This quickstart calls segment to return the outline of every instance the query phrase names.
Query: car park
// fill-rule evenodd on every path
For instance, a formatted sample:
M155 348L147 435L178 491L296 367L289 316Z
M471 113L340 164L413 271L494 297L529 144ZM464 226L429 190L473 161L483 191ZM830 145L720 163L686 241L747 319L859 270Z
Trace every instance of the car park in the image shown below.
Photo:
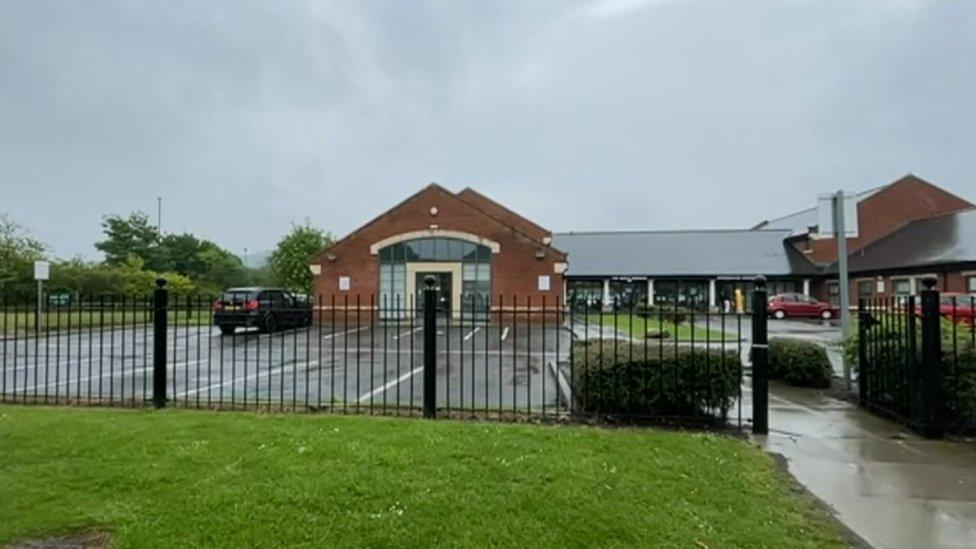
M819 301L807 295L796 293L782 293L770 297L768 303L768 314L774 318L781 319L792 317L820 318L828 321L835 316L833 308L829 303Z
M256 328L263 333L271 333L281 329L303 327L312 323L312 306L310 300L280 288L248 287L250 288L229 288L213 304L213 317L214 323L223 335L233 334L237 328Z

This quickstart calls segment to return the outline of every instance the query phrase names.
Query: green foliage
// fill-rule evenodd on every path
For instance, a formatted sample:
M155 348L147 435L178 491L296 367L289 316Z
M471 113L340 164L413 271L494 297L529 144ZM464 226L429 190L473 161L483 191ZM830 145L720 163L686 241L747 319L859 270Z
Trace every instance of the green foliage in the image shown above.
M193 293L196 289L192 280L181 274L173 272L160 273L147 269L140 258L131 257L123 263L116 265L88 263L78 259L57 263L52 266L52 278L49 286L50 292L72 292L88 296L113 295L132 297L144 297L151 293L156 286L155 281L161 276L167 280L169 290L176 295L187 295Z
M313 278L309 266L314 256L332 244L333 240L330 234L323 230L311 227L306 221L306 225L294 225L290 233L280 240L270 258L271 270L277 282L281 285L291 290L310 294Z
M105 253L107 266L122 266L133 258L139 259L146 270L156 273L174 273L191 280L194 291L208 295L216 294L228 287L249 285L253 280L262 278L260 273L255 273L245 267L240 258L210 241L199 238L189 233L160 235L149 223L148 217L143 212L134 212L127 217L117 216L107 216L102 223L106 239L96 244L96 248ZM179 287L182 292L188 287L183 281L171 274L167 279L172 279L174 288Z
M15 299L24 298L31 295L35 290L35 283L33 279L33 262L44 258L45 247L42 243L31 237L24 228L12 220L5 214L0 211L0 295Z
M664 417L706 417L715 411L724 419L739 392L740 357L736 352L680 346L675 350L673 346L648 350L646 356L644 345L615 341L576 342L572 347L574 386L582 411L593 413Z
M95 244L96 249L104 253L106 263L113 265L119 265L125 262L131 257L138 257L148 264L155 265L156 249L161 239L156 227L150 225L148 217L144 212L135 212L126 217L112 215L104 217L102 224L106 239Z
M824 348L817 343L793 338L774 338L769 341L768 363L769 369L769 380L780 380L788 384L803 387L830 388L833 371L831 364Z
M663 318L666 323L668 322L680 324L688 320L691 312L688 308L684 307L653 305L642 304L634 309L634 315L647 319L654 319Z

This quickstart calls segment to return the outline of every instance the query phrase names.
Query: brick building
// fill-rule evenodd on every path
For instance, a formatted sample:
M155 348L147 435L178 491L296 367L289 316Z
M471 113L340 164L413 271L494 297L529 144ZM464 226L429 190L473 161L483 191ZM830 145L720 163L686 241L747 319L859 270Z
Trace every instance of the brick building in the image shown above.
M909 174L889 184L860 193L856 196L859 225L857 238L847 238L851 304L856 304L858 298L884 297L894 295L908 295L916 293L921 278L934 277L938 280L938 288L944 292L976 293L976 206L916 176ZM832 236L818 233L816 207L812 208L757 225L756 229L789 231L788 244L801 253L819 270L809 289L810 295L837 305L840 299L837 278L837 240Z
M760 273L768 278L771 293L798 292L838 304L837 240L818 232L816 206L745 229L721 231L714 230L553 233L469 188L455 193L433 183L360 228L316 256L311 267L316 276L314 290L324 303L376 308L382 317L409 317L425 276L436 277L439 307L456 315L463 311L507 310L518 298L519 309L560 302L628 306L647 303L677 303L700 309L740 304L751 291L753 278ZM859 298L912 294L918 290L921 277L937 277L941 291L976 293L976 206L911 174L895 182L857 194L858 237L848 239L851 303Z
M409 317L413 314L414 304L426 276L433 276L437 280L438 308L456 315L484 312L490 303L493 310L498 310L499 296L504 296L503 306L510 307L517 295L519 308L540 306L544 299L552 306L562 297L566 254L552 246L550 232L471 189L454 193L436 184L431 184L353 232L316 256L311 267L316 276L314 291L325 303L378 308L381 318Z

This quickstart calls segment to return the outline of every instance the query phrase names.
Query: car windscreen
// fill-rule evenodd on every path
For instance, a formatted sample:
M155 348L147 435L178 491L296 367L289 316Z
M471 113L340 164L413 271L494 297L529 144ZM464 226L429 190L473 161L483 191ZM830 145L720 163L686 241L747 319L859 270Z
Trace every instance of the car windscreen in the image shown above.
M242 303L251 300L256 299L257 294L256 292L242 291L237 291L233 292L224 292L219 299L223 302L232 303Z

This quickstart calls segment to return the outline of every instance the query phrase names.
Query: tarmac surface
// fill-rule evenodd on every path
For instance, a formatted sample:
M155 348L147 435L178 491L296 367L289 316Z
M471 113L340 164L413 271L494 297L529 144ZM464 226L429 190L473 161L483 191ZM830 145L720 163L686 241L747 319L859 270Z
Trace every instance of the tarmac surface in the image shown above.
M422 407L423 398L423 328L418 325L383 323L365 326L318 326L266 334L239 331L234 336L222 336L211 326L172 326L167 334L168 396L175 406L279 406L287 408L362 407ZM522 412L563 411L566 398L560 399L558 362L568 360L571 333L555 326L442 324L437 328L437 406L446 409L498 409ZM152 327L139 326L125 329L87 330L5 338L0 344L0 392L6 400L61 402L69 399L136 404L146 404L152 394Z

